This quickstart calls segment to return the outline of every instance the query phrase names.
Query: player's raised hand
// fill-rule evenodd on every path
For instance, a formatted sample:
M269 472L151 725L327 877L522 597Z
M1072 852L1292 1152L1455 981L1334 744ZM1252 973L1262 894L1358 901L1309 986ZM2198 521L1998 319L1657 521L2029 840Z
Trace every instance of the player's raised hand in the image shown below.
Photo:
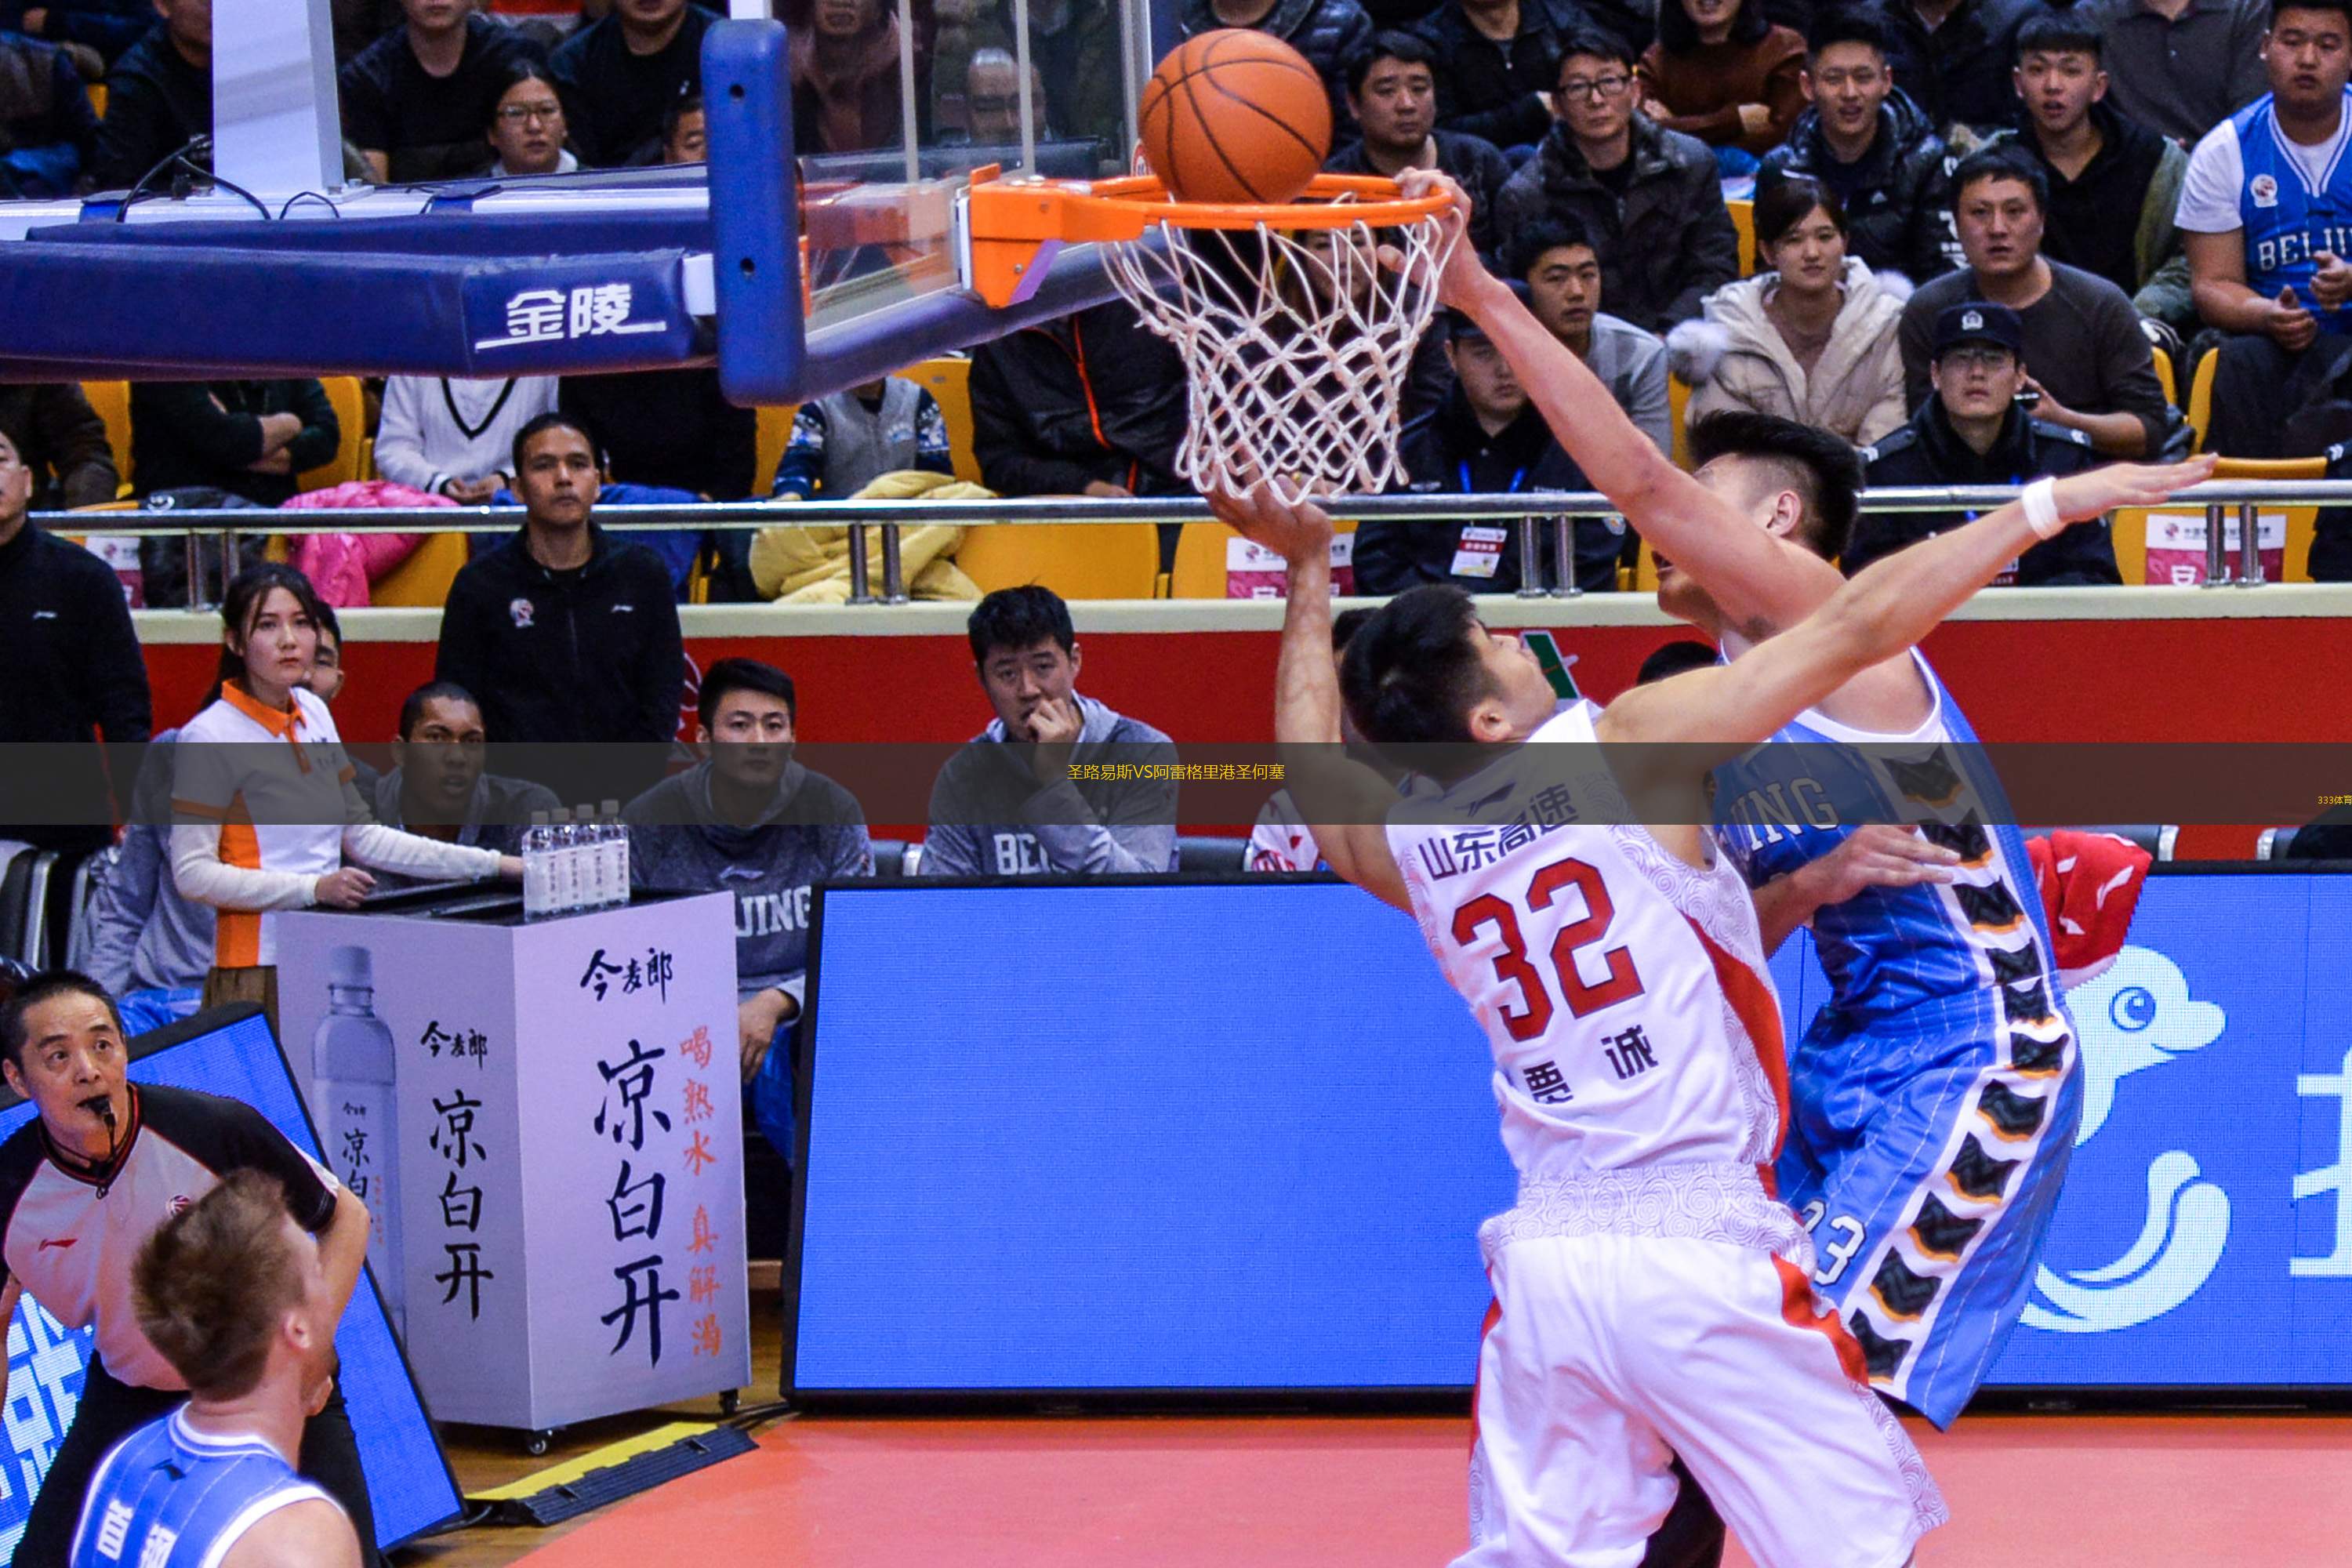
M2085 521L2118 508L2148 507L2162 504L2176 492L2210 478L2218 458L2210 453L2169 464L2113 464L2055 480L2053 499L2061 517L2069 524Z
M1411 280L1434 286L1441 303L1455 308L1465 307L1490 278L1476 253L1465 238L1472 210L1470 196L1451 177L1436 170L1407 169L1398 174L1399 188L1408 201L1443 194L1450 200L1438 217L1442 232L1435 255L1442 259L1435 278L1414 278ZM1386 245L1381 250L1381 262L1392 270L1405 269L1403 252Z
M1274 486L1262 482L1246 491L1211 489L1206 497L1213 513L1245 538L1295 563L1315 560L1328 561L1334 531L1330 517L1310 500L1290 505L1275 493Z

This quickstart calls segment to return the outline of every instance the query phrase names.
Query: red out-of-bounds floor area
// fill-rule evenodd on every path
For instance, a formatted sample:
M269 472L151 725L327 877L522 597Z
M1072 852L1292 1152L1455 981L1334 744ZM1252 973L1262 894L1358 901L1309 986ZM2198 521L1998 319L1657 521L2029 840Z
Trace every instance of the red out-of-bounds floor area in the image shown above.
M533 1568L635 1568L756 1562L826 1568L1440 1568L1463 1548L1466 1423L1417 1418L802 1419L769 1429L757 1450L629 1502L527 1558ZM2340 1568L2352 1563L2352 1415L1970 1416L1948 1436L1912 1426L1950 1502L1954 1521L1922 1545L1922 1568ZM1828 1542L1812 1568L1837 1568L1836 1544ZM1731 1568L1751 1568L1735 1548Z

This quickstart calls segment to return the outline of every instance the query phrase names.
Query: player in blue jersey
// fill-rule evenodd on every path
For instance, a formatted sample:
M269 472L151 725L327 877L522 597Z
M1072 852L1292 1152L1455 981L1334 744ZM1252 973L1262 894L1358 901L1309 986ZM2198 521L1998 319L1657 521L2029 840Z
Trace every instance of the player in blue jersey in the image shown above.
M1835 993L1790 1058L1790 1132L1779 1168L1782 1195L1814 1231L1819 1284L1864 1349L1874 1387L1945 1426L1959 1414L2024 1305L2081 1106L2077 1050L2023 845L1966 721L1916 649L1862 670L1775 739L1717 777L1719 837L1749 874L1768 948L1810 921ZM1756 415L1720 416L1693 430L1697 474L1684 473L1639 435L1602 384L1459 249L1439 282L1444 301L1478 319L1580 468L1659 553L1661 607L1709 633L1732 659L1811 615L1843 581L1835 567L1855 518L1863 472L1853 448L1827 432ZM2178 485L2210 475L2210 458L2163 470ZM1759 528L1783 543L1765 555L1738 545ZM2051 519L2045 479L2028 489L2028 509ZM1437 177L1407 174L1408 190L1436 189Z
M2209 447L2234 457L2270 458L2317 453L2338 436L2295 432L2288 423L2299 406L2342 369L2352 325L2352 0L2276 0L2261 51L2271 90L2211 130L2198 143L2185 170L2176 220L2191 268L2194 300L2203 321L2233 334L2217 352Z
M333 1384L336 1306L316 1242L293 1221L282 1187L257 1171L235 1172L152 1233L135 1258L131 1283L139 1327L186 1382L191 1397L171 1414L135 1431L107 1454L92 1477L72 1544L70 1568L358 1568L359 1538L343 1509L294 1468L307 1416L323 1405Z

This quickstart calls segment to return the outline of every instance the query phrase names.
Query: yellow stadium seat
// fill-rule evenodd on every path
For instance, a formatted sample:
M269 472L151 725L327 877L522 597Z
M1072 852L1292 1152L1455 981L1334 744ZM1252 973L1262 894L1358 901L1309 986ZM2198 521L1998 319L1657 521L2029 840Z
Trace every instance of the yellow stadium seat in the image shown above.
M1672 458L1677 466L1688 469L1690 466L1686 424L1686 412L1693 388L1680 378L1670 374L1669 381L1670 422L1672 436Z
M320 489L360 479L362 466L362 444L367 440L364 404L361 384L357 377L325 377L322 384L339 422L341 436L335 456L329 463L298 476L299 490Z
M1754 222L1754 204L1752 199L1727 201L1727 205L1738 237L1739 272L1743 278L1754 275L1757 268L1758 251Z
M2217 352L2207 354L2195 369L2186 414L2194 433L2194 451L2204 451L2210 423L2213 382L2219 356Z
M929 391L940 406L950 437L954 470L958 478L978 484L982 478L973 446L973 426L969 388L971 363L967 356L952 356L926 361L901 373Z
M757 469L754 479L754 496L764 497L771 492L777 467L789 440L798 405L761 406L757 411Z
M1654 548L1645 539L1641 544L1633 580L1633 591L1647 594L1654 594L1659 584Z
M81 383L85 397L103 421L115 464L122 483L122 493L127 495L132 476L131 424L129 407L129 384L124 381L93 381Z
M1223 599L1228 596L1228 544L1238 534L1222 522L1195 522L1184 524L1176 548L1172 571L1168 576L1166 597L1178 599ZM1351 521L1335 523L1336 532L1351 535L1359 525Z
M2147 540L2149 519L2158 513L2142 508L2117 511L2114 521L2114 542L2119 570L2126 584L2147 583ZM2219 459L2214 477L2219 479L2317 479L2325 477L2326 462L2323 457L2278 459ZM2286 525L2281 579L2290 582L2308 582L2309 548L2315 532L2317 509L2312 506L2288 506L2282 509ZM2201 516L2202 508L2170 508L2158 510L2193 517ZM2205 366L2210 367L2213 357L2209 355ZM2234 551L2230 557L2234 570Z
M969 529L955 556L956 564L984 592L1033 584L1047 586L1066 599L1143 599L1152 597L1160 568L1157 527L1150 524L1014 524Z
M86 83L85 91L95 116L102 120L106 113L109 98L108 88L101 82Z
M2154 368L2168 404L2178 405L2179 395L2174 367L2169 353L2161 348L2153 348L2152 353Z
M446 532L428 535L419 547L370 588L371 604L380 605L440 607L445 604L451 583L468 559L467 534Z

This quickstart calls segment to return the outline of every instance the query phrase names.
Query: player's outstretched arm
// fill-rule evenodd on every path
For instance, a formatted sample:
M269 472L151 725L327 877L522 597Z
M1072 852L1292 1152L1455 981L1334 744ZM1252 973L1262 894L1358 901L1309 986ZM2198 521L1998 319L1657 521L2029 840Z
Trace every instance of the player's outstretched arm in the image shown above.
M2008 504L1981 519L1883 558L1849 581L1819 611L1731 665L1693 671L1626 692L1607 709L1596 727L1603 741L1696 743L1725 756L1765 739L1834 690L1856 671L1907 649L2039 538L2022 501ZM2058 517L2069 526L2122 507L2159 505L2179 489L2210 477L2215 459L2209 456L2173 465L2114 465L2055 480L2051 494ZM1699 756L1678 752L1651 764L1637 753L1625 760L1638 776L1663 767L1656 783L1686 775Z
M1331 655L1330 519L1314 505L1286 506L1263 487L1247 495L1212 491L1208 498L1214 513L1246 537L1283 556L1287 563L1286 614L1277 662L1276 730L1282 751L1286 782L1326 860L1338 875L1402 910L1411 907L1402 877L1387 841L1384 822L1396 799L1396 788L1375 771L1344 756L1340 720L1341 697Z
M1443 302L1468 315L1485 330L1543 414L1550 429L1590 481L1622 511L1639 532L1705 588L1737 632L1756 642L1801 620L1835 593L1843 580L1836 568L1803 548L1769 534L1675 464L1642 433L1581 359L1557 340L1464 243L1455 243L1437 285ZM1406 170L1399 180L1408 196L1450 190L1459 204L1450 224L1465 223L1469 200L1451 180L1436 172Z

